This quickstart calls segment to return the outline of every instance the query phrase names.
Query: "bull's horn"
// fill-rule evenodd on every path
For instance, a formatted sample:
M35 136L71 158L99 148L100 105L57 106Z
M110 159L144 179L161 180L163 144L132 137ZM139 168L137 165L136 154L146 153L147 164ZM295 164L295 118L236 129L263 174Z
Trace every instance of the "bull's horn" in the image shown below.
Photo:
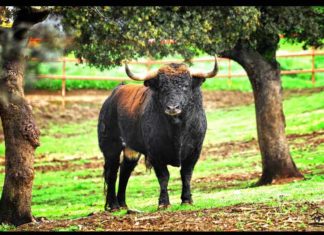
M207 78L211 78L215 76L216 76L216 75L218 71L218 67L217 58L215 54L215 63L214 68L211 72L207 73L203 73L201 72L191 73L191 76L195 78L200 78L204 79Z
M131 78L133 80L140 81L144 81L149 80L157 76L157 71L155 72L151 72L146 75L142 77L134 75L130 70L127 64L128 63L125 63L125 67L126 73L130 79Z

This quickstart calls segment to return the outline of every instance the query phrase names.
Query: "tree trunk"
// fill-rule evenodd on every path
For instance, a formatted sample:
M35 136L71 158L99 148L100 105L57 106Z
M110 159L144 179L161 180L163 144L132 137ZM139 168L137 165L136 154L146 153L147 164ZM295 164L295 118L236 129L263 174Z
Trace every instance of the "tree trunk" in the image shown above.
M288 142L285 135L285 118L282 105L282 89L280 75L280 68L269 68L259 67L256 74L260 74L262 79L261 83L258 76L249 76L253 89L255 104L258 139L262 157L262 176L257 185L271 184L273 180L278 181L286 179L303 178L303 175L298 170L290 154L289 149Z
M285 135L285 120L282 103L282 90L280 74L280 65L275 61L273 63L269 62L253 49L240 46L228 52L224 52L223 56L227 57L236 61L246 70L253 89L255 104L258 141L262 157L262 175L257 184L260 185L270 184L277 181L290 181L297 178L303 180L303 176L298 170L290 154L289 149L288 142Z
M34 170L33 166L35 149L39 144L39 131L35 124L30 107L24 98L23 85L23 78L24 64L22 59L6 61L3 67L3 75L0 81L1 100L0 103L0 111L5 139L5 179L0 204L0 223L3 222L18 225L33 221L31 210L31 203L32 187L34 175Z
M5 140L5 177L4 184L0 201L0 223L8 223L16 226L33 221L33 217L31 211L31 202L34 173L33 162L34 164L34 153L37 146L39 146L39 140L40 130L36 127L32 113L31 108L25 99L23 90L24 78L25 60L23 54L23 50L26 46L27 42L27 32L33 25L45 19L49 12L47 11L34 11L31 7L23 6L17 11L13 26L8 34L7 41L3 42L1 54L3 63L1 66L2 70L0 77L0 115L2 122Z

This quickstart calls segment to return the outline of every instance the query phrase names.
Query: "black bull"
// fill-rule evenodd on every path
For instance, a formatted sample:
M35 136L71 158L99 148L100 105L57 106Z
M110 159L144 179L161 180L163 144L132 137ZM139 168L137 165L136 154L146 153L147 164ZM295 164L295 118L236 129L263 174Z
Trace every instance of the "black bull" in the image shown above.
M119 85L105 101L100 111L98 127L99 146L105 157L104 176L107 187L105 210L117 210L121 207L127 208L125 197L127 182L138 161L141 154L145 155L146 161L154 170L160 185L159 208L170 205L167 187L169 179L169 173L167 165L181 167L182 192L181 197L182 203L192 203L190 183L194 167L199 157L206 131L207 125L206 118L202 103L201 85L206 78L215 76L217 72L217 61L213 71L207 74L191 74L185 64L170 64L160 68L158 72L143 79L145 85ZM120 174L118 192L116 197L115 187L119 166ZM134 80L140 80L133 75L126 66L126 73ZM120 158L122 150L124 157Z

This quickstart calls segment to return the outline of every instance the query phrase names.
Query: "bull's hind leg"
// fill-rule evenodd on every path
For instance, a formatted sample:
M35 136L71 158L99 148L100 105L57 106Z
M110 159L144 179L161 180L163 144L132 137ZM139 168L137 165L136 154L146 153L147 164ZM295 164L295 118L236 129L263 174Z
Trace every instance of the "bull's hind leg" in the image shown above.
M120 154L122 149L122 145L117 144L106 148L103 152L105 159L104 172L105 182L107 185L106 199L105 210L109 210L109 207L111 211L118 210L120 207L116 196L116 192L115 188L117 177L118 170L120 163Z
M120 207L125 208L127 208L126 200L125 197L127 184L130 176L137 164L140 156L140 153L134 151L129 148L126 147L124 150L124 157L120 170L119 185L118 192L117 196Z

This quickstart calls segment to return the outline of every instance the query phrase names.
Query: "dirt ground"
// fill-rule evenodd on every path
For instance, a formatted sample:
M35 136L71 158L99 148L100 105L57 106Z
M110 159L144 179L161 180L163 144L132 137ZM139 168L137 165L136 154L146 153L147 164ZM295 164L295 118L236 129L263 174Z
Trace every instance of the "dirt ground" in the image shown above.
M44 218L38 218L38 222L23 225L18 227L15 231L56 231L61 229L83 231L266 231L323 231L324 223L316 223L313 218L324 203L298 203L290 204L283 202L276 206L269 206L262 204L243 204L221 208L206 209L197 211L182 211L172 212L160 211L152 213L135 213L131 211L126 216L114 216L108 212L92 213L86 217L72 220L59 220L51 221Z

